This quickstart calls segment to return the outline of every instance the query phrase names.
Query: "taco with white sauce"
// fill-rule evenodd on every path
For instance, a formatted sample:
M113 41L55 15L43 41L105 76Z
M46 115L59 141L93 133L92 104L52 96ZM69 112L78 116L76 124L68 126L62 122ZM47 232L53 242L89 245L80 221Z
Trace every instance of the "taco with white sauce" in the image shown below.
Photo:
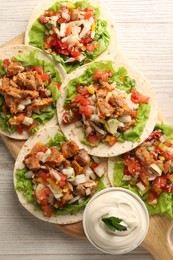
M14 169L14 185L19 200L24 207L32 214L42 220L58 224L65 224L74 223L82 220L83 211L85 206L91 197L98 191L110 186L107 175L107 160L89 156L87 152L83 149L80 149L74 141L68 141L62 133L60 132L58 127L50 127L41 130L29 139L24 145L17 158Z
M156 122L158 110L156 99L150 85L141 74L124 62L117 60L115 62L107 61L103 61L95 62L87 66L84 66L67 77L63 84L61 95L57 103L57 111L59 124L62 131L67 138L73 140L81 147L87 150L89 154L102 157L109 157L116 156L132 149L145 140L152 131Z
M56 102L60 94L60 89L64 74L60 66L54 64L42 51L31 46L18 45L16 46L9 46L0 49L0 132L4 135L17 139L26 139L35 132L39 130L40 127L45 124L52 126L57 124L56 107Z
M155 126L153 131L142 144L133 150L120 156L114 158L110 158L108 164L109 179L112 186L116 186L125 188L130 190L136 193L145 203L151 215L157 214L166 215L173 218L173 126L166 124L160 123Z
M25 36L25 44L30 44L43 50L52 56L57 62L61 64L67 73L71 72L78 67L84 64L101 58L102 59L106 58L109 59L115 57L117 50L117 40L115 27L110 17L109 11L98 1L90 0L80 1L62 1L53 0L49 1L44 1L38 5L32 15L27 28Z

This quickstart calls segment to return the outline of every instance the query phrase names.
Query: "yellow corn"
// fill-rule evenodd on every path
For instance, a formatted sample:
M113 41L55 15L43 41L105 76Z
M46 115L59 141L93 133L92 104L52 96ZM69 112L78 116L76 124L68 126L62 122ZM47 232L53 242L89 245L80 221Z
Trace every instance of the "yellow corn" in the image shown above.
M86 51L86 47L85 46L81 46L80 48L82 51Z
M43 181L43 179L39 177L34 179L36 180L36 182L42 183Z
M95 92L95 88L93 86L89 86L87 89L90 94L94 94Z
M91 29L93 31L95 31L95 24L92 24Z
M75 9L75 6L72 2L68 2L67 5L68 8L71 9Z
M173 184L173 175L170 175L169 179Z
M64 188L63 191L64 193L68 192L68 188Z
M148 186L146 186L145 190L141 191L142 190L139 191L142 197L147 191L148 193L148 191L150 188L149 184Z
M159 158L162 162L163 161L166 159L162 156L159 156Z
M164 152L165 151L167 150L167 146L162 143L160 143L158 147L159 147L160 150Z

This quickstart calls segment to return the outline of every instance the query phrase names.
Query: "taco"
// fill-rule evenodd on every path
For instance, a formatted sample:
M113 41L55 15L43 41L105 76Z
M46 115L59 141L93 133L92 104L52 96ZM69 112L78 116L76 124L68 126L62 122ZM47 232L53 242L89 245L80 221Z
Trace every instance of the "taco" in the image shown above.
M105 59L105 58L110 59L115 57L117 49L117 40L115 27L110 18L110 14L106 8L100 4L100 1L89 0L81 1L82 0L62 1L52 0L50 1L45 1L38 5L31 17L25 35L25 44L29 44L39 48L45 51L49 54L59 63L61 63L66 72L68 73L80 66L84 64L100 58Z
M30 135L38 130L43 124L53 125L57 125L56 106L56 101L60 95L60 91L59 91L64 75L62 70L58 65L54 65L52 61L41 51L31 46L18 45L16 46L9 46L0 49L0 132L5 135L17 139L27 139Z
M173 218L173 126L161 123L156 125L153 131L145 141L139 146L133 150L118 157L109 159L108 165L109 179L112 185L113 186L117 186L129 189L139 195L145 203L151 215L157 214L166 215Z
M155 96L148 82L135 70L127 64L121 61L116 60L113 64L111 61L105 61L95 62L87 66L84 66L73 73L64 82L62 88L61 96L57 103L57 107L58 119L61 130L68 139L73 139L81 147L85 149L89 154L101 157L107 157L116 156L132 149L147 138L152 131L156 122L158 108Z
M61 224L65 224L74 223L82 220L83 210L91 196L96 192L106 187L110 186L107 175L107 160L105 160L89 156L84 149L80 149L74 141L68 141L57 126L43 129L30 138L24 145L17 158L14 169L14 184L18 198L22 205L32 214L42 220L48 221L52 223Z

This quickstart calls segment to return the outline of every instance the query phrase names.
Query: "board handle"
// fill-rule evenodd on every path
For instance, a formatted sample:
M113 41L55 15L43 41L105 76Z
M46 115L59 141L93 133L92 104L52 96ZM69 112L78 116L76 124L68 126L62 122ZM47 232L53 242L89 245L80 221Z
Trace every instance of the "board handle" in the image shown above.
M173 220L164 216L161 216L157 215L153 217L150 217L150 224L148 233L145 239L142 243L142 247L149 251L153 257L157 260L173 260L173 243L172 245L170 234L171 236L171 231L173 227Z

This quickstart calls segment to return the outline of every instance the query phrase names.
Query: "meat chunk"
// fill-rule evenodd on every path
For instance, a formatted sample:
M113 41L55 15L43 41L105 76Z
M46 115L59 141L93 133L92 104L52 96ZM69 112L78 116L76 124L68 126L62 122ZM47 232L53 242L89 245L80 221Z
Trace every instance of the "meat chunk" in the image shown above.
M2 80L2 86L3 88L9 86L10 82L10 79L7 77L3 77Z
M75 157L75 159L78 163L79 164L84 167L90 163L90 157L86 151L85 149L81 149L81 151L80 149L78 153Z
M68 202L72 199L73 199L73 195L70 193L68 192L64 194L61 201L61 206L62 206Z
M13 77L13 81L22 88L24 89L31 90L38 90L44 87L44 85L40 75L35 71L26 71L28 72L19 73L15 76Z
M74 169L76 175L78 175L82 173L83 169L83 167L75 160L72 161L72 166Z
M76 193L81 196L84 197L88 196L92 196L96 189L98 183L97 181L89 180L87 182L79 184L76 187Z
M66 158L70 158L76 156L78 151L79 151L79 148L77 144L73 141L66 141L68 142L63 142L61 146L61 150L64 157Z
M132 119L131 122L127 123L124 123L124 127L117 127L123 132L124 132L135 125L136 124L136 120L134 119Z
M25 68L23 66L20 62L11 62L7 68L7 76L12 77L17 74L23 71L24 71Z
M148 166L152 164L153 162L154 164L154 160L153 158L150 154L146 149L145 147L140 147L136 149L135 153L138 158L141 162L143 164L146 166Z
M51 148L51 153L46 160L45 163L48 164L48 165L53 167L54 166L59 166L64 160L64 158L62 154L55 148Z
M124 114L128 114L132 111L131 110L128 106L126 102L126 101L125 97L124 97L120 95L113 94L109 99L109 104L114 107L115 111L115 112L118 116L122 116Z
M113 107L105 100L101 100L99 101L98 101L97 105L100 113L100 117L104 118L107 117L109 117L112 113L113 115L114 109L115 111L114 107Z
M39 157L37 157L37 155L33 153L29 153L31 154L26 155L24 159L24 163L29 169L34 171L39 170L41 165L40 164Z
M29 118L32 114L32 112L38 113L38 115L41 111L45 111L49 105L53 102L53 98L44 98L40 100L34 100L32 104L28 105L26 111L27 109L27 116L29 116Z

